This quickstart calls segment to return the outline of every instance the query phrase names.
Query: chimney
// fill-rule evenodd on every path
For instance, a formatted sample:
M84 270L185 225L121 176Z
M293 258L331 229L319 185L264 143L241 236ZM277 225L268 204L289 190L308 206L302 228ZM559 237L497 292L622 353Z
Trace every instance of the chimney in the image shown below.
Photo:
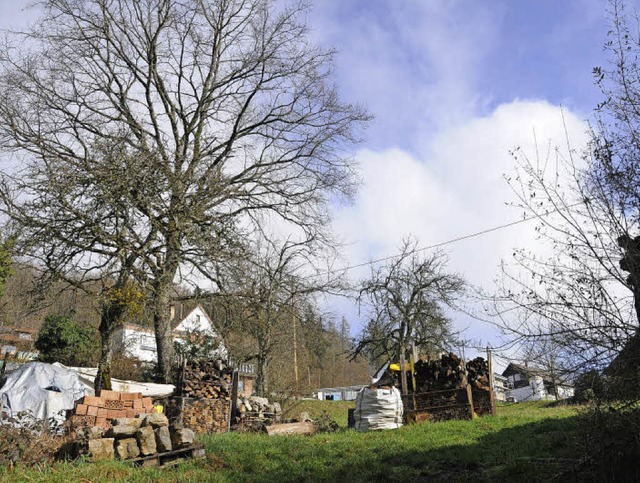
M173 321L175 317L175 304L171 303L169 307L170 311L170 321Z

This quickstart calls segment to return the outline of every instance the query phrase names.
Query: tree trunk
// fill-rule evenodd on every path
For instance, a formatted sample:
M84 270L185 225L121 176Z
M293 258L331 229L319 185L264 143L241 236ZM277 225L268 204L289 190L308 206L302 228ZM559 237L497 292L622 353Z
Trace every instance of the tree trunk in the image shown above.
M171 369L173 357L173 339L171 335L171 323L170 296L171 284L161 282L156 285L154 292L154 297L153 301L154 307L154 325L156 341L158 364L158 371L162 382L167 383L171 382Z
M269 359L265 351L259 348L259 353L257 359L256 387L256 394L264 398L267 392L268 380L267 370L268 368Z
M113 336L116 329L121 323L124 313L124 309L120 306L105 303L102 308L101 313L101 320L99 329L101 340L101 350L96 377L94 381L94 390L98 397L102 389L108 390L112 390L111 379L111 365L113 350Z
M100 326L101 348L100 359L98 365L96 377L94 381L94 388L96 396L99 396L102 389L108 390L112 390L111 379L112 342L113 331L106 324L103 328L104 313L104 309Z

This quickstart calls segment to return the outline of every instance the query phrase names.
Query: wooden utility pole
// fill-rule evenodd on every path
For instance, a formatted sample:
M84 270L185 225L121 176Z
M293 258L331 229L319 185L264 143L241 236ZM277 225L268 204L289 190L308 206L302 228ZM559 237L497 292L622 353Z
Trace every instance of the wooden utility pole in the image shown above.
M408 384L406 370L406 360L405 355L404 348L401 348L400 357L401 380L401 387L402 395L408 395Z
M297 334L296 319L294 309L293 299L292 298L291 307L291 317L293 328L293 351L294 369L294 373L295 389L297 393L299 386L298 364L297 355Z
M489 346L487 346L487 360L489 375L490 399L490 407L491 413L494 417L496 414L495 399L494 382L494 378L492 364L492 352Z

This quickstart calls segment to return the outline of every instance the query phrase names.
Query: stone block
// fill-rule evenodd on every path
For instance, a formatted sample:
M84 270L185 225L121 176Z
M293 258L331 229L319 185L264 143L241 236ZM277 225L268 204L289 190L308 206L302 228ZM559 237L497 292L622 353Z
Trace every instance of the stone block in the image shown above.
M124 425L119 425L113 426L109 433L109 434L117 439L129 438L133 437L138 429L137 425L126 425L122 424Z
M137 440L134 438L126 438L117 441L115 450L118 457L121 460L135 458L140 456L140 450L138 446Z
M175 428L171 428L170 430L173 449L180 449L188 447L194 443L195 435L193 431L187 428L179 429Z
M136 437L140 451L143 456L148 456L157 453L156 440L154 431L152 427L148 426L144 426L137 430Z
M170 431L168 426L164 426L156 429L155 430L156 445L158 452L162 453L163 452L171 451L173 447L172 444Z
M122 418L117 418L112 420L112 422L111 422L113 426L123 425L128 426L135 426L137 430L141 426L142 422L143 421L139 418L131 417L120 417Z
M103 437L105 432L104 428L96 426L88 426L90 427L85 427L78 430L77 432L79 436L87 440L99 439Z
M169 424L168 418L163 414L155 413L151 413L146 415L142 419L142 426L150 426L155 429L161 427L168 426Z
M103 438L101 439L92 439L88 441L88 448L90 456L94 460L103 460L114 459L114 438Z

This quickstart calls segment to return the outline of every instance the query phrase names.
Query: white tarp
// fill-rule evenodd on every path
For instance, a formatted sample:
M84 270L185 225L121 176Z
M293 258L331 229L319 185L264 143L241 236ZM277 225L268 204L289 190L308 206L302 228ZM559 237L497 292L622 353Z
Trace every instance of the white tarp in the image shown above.
M396 429L402 426L403 414L403 405L400 392L397 388L383 389L365 387L358 393L354 415L355 421L355 429L359 431L365 431L389 429Z
M28 418L39 420L53 420L58 423L62 423L66 418L66 411L73 408L75 401L85 396L85 387L80 380L77 373L63 366L36 362L32 362L24 365L8 374L5 382L0 391L0 399L3 411L8 418L26 419L20 415L28 414Z
M112 390L120 392L140 392L145 397L152 397L157 398L170 396L175 389L175 385L167 384L147 383L117 379L111 378ZM68 369L75 371L85 387L87 395L94 395L94 383L97 372L97 368L88 368L68 367Z

